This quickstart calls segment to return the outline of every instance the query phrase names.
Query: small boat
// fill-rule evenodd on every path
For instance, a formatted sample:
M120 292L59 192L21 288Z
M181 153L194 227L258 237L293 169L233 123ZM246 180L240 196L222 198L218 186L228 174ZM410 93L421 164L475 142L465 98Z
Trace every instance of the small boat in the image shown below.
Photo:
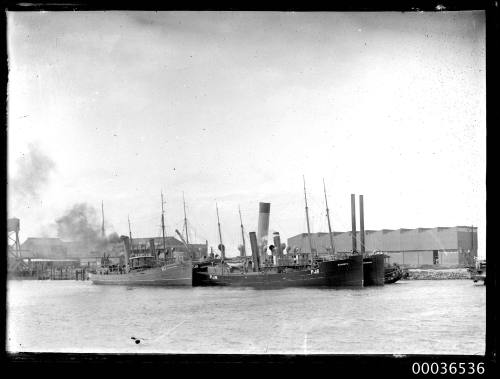
M399 265L395 264L392 266L386 266L384 269L384 283L387 284L395 283L396 282L403 278L404 274L403 271Z
M486 260L476 261L476 267L473 268L469 270L471 274L471 278L475 284L476 283L482 281L485 286L486 284Z
M397 263L393 263L392 266L389 262L391 256L384 254L385 263L384 270L384 283L387 284L395 283L401 279L405 278L408 276L405 272Z

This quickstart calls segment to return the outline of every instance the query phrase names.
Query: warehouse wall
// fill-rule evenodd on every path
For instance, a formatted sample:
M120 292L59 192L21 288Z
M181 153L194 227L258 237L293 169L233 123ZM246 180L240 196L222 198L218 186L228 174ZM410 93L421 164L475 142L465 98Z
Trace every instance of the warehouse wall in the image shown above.
M395 263L406 266L411 267L416 267L424 265L433 265L433 251L406 251L404 252L387 252L386 255L390 256L389 260L390 264Z
M442 266L457 266L461 264L459 257L459 253L455 251L442 251L440 252L439 253L439 264Z
M461 229L457 232L458 248L464 251L468 251L470 250L475 254L473 255L477 256L478 243L477 242L477 231L475 227L474 230L474 235L472 236L470 231L470 227L469 230L463 229Z
M414 229L380 230L376 231L366 230L365 235L366 251L379 250L390 254L393 262L414 267L424 265L434 265L434 255L433 251L437 251L438 265L443 266L470 265L471 255L468 251L472 245L475 250L471 253L477 255L477 228L474 228L474 236L471 236L471 227L440 227L438 228L420 228ZM334 233L336 252L350 252L352 248L351 232ZM326 252L330 245L328 233L316 233L311 235L314 245L320 253ZM306 233L288 239L288 244L293 247L297 246L303 253L309 253L309 245ZM358 231L357 236L357 247L360 251L360 239Z

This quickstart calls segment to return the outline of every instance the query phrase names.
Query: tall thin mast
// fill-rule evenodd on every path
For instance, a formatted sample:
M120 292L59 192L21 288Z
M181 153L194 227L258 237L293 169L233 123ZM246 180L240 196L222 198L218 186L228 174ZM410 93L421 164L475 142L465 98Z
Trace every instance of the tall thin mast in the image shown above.
M164 255L165 259L167 255L166 249L165 232L164 213L164 205L163 194L161 191L161 207L162 209L161 220L163 244Z
M364 255L365 253L365 241L364 220L364 210L363 199L363 195L359 195L360 218L360 244L361 254Z
M187 221L186 212L186 208L184 196L184 192L183 191L183 196L184 214L184 225L185 229L186 243L189 244L188 230Z
M305 206L306 217L307 225L308 237L310 249L311 255L313 252L313 248L310 230L309 218L307 201L306 192L305 182L305 178L303 175L304 188Z
M128 214L128 221L129 231L130 247L132 254L133 252L132 235L131 231L130 218Z
M224 249L222 241L221 230L219 216L218 208L217 203L216 201L216 210L217 214L218 226L219 240L220 244L221 258L223 259L225 258L224 253Z
M242 222L241 210L239 206L239 212L241 228L242 235L243 247L242 256L246 256L246 246L245 241L244 228Z
M332 232L331 227L330 219L329 214L329 210L327 201L326 188L324 179L323 177L324 190L326 209L326 214L328 223L329 235L332 253L335 253L334 241Z
M101 234L103 239L105 236L104 218L104 213L103 204L103 200L102 203L102 223Z

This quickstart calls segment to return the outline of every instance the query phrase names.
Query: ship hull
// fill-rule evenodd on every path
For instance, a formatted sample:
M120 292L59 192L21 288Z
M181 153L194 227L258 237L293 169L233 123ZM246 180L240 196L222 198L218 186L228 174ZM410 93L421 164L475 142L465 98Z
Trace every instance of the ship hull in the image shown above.
M364 286L373 286L384 285L385 278L384 255L373 255L363 259L363 268Z
M182 262L180 263L171 264L161 267L157 267L144 269L121 274L90 274L89 278L94 284L101 285L115 285L138 286L192 286L192 264L189 262Z
M361 256L354 256L347 259L334 261L320 262L318 269L295 269L285 272L278 273L274 272L267 273L265 272L233 274L219 274L211 272L209 267L199 268L193 268L193 286L223 286L250 287L262 289L272 289L292 287L363 287L363 268Z
M399 268L389 267L384 269L384 280L385 284L391 284L396 282L403 278L403 273L401 269Z

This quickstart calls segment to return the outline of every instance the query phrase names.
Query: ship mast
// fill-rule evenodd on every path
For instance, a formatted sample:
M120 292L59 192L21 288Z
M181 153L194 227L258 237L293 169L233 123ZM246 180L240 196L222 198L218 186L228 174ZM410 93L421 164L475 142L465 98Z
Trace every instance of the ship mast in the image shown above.
M103 240L105 237L105 233L104 220L104 216L103 201L102 202L102 222L101 233Z
M216 201L216 208L218 224L218 228L220 247L221 255L221 259L224 260L225 258L224 247L222 243L221 229L220 224L218 208L217 203Z
M305 207L306 217L307 225L308 237L310 249L311 257L313 253L313 248L310 230L309 218L307 201L306 192L305 182L305 178L303 175L304 189Z
M186 212L186 208L184 196L184 192L183 191L183 196L184 214L184 225L185 229L186 243L189 244L188 230L187 221Z
M130 244L131 252L133 253L132 235L131 231L130 218L128 214L128 218L129 234Z
M242 256L246 256L246 246L245 241L244 228L242 222L241 210L239 206L239 212L241 228L242 235L243 247Z
M163 247L164 254L165 260L167 257L166 245L165 236L165 232L164 213L164 205L163 194L161 191L161 205L162 209L161 220L162 231Z
M326 188L324 179L323 177L324 190L326 209L326 214L328 223L329 235L330 242L331 246L332 253L335 253L335 251L333 235L331 228L331 226L329 214L329 210L327 201Z

